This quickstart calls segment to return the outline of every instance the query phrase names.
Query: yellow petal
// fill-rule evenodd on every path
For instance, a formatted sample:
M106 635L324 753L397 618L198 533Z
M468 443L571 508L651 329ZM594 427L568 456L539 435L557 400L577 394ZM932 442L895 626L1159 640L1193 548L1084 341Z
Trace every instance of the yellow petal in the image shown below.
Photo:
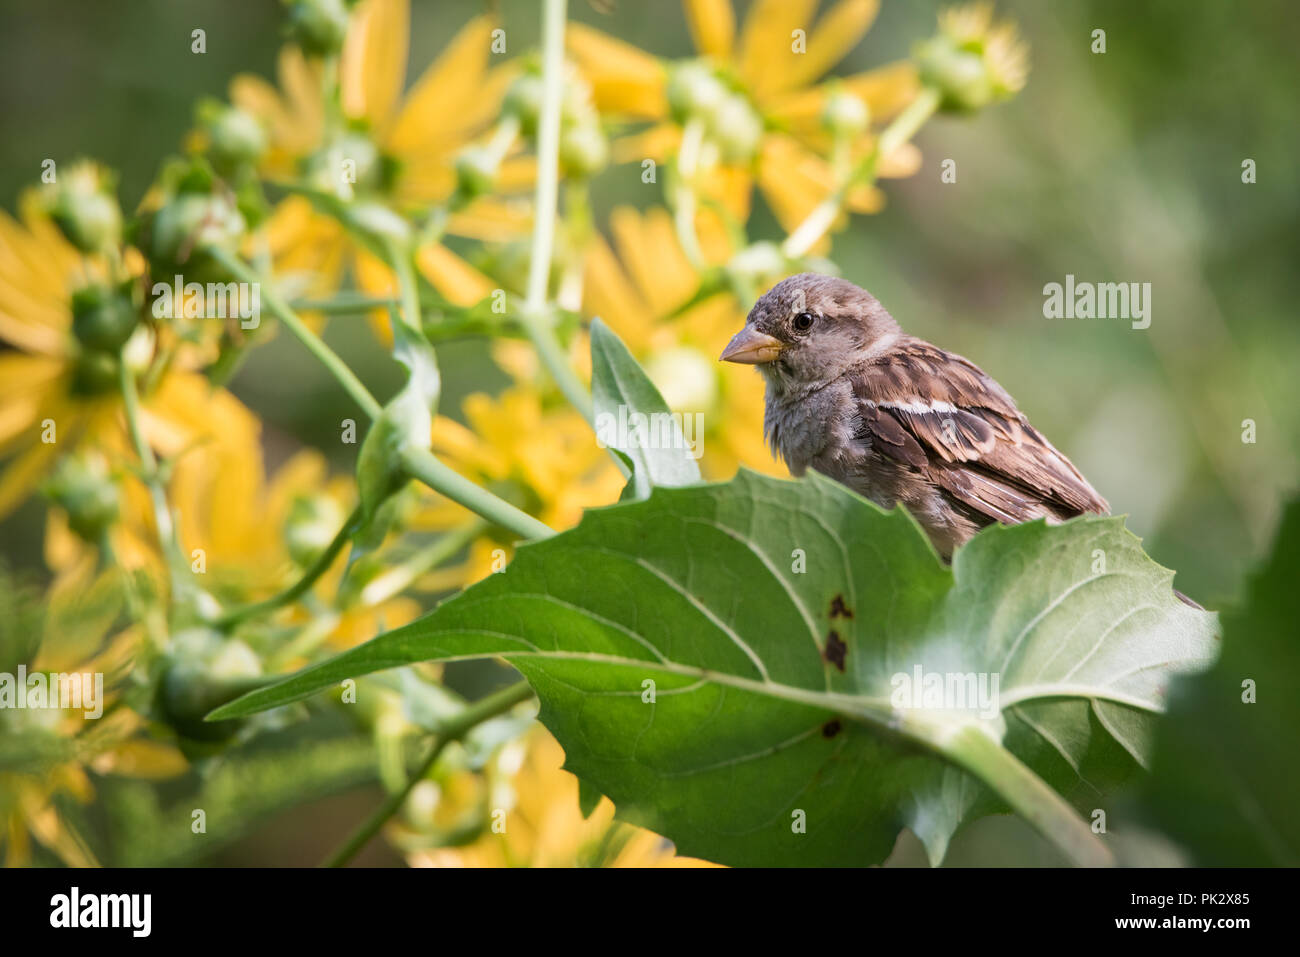
M364 0L353 15L340 57L340 84L343 108L349 117L368 121L376 139L383 140L401 93L405 77L409 36L409 0Z
M566 41L569 49L592 88L594 101L599 111L648 118L658 118L666 115L665 77L663 68L657 59L633 46L594 29L577 23L570 23L566 31Z
M386 141L389 151L398 155L431 145L440 152L450 152L457 146L446 137L447 130L464 128L466 113L471 111L481 121L490 116L497 104L484 97L482 87L490 50L490 34L496 23L489 16L480 16L471 20L451 41L441 55L429 65L410 92Z
M734 36L735 24L731 0L684 0L685 13L695 46L703 54L721 59L730 56Z
M431 244L419 249L416 258L418 268L434 287L456 305L468 307L481 301L493 292L495 285L492 280L441 244Z
M759 100L769 94L788 88L796 60L809 54L793 52L793 30L809 30L817 0L756 0L747 14L740 42L739 72L753 96Z
M879 10L879 0L841 0L819 19L807 42L807 53L796 55L785 80L786 87L794 87L814 81L838 64L858 43L869 29Z

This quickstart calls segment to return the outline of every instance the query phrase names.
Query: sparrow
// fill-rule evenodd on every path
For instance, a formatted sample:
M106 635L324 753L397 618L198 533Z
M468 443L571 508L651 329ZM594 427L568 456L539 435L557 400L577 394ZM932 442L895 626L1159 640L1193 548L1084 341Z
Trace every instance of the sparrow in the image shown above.
M844 279L805 272L783 280L758 299L741 330L724 349L720 360L755 365L766 381L765 432L769 444L796 477L812 467L887 509L901 503L913 514L945 561L980 529L994 522L1013 524L1041 518L1053 524L1085 513L1108 514L1108 505L1070 461L1036 430L1001 386L969 360L905 333L887 310L867 291Z

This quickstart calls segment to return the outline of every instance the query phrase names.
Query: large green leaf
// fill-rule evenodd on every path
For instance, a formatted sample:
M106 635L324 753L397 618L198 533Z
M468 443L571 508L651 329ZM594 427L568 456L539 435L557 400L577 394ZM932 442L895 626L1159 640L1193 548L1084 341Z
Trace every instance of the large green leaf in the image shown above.
M952 570L941 563L910 515L881 510L825 477L786 482L743 472L730 483L656 490L648 500L590 511L576 529L521 548L512 564L416 622L218 710L213 719L244 714L300 699L347 677L419 660L504 656L529 679L542 701L540 717L564 745L568 768L614 800L622 816L668 835L683 853L732 864L868 864L882 861L905 825L921 837L936 862L961 823L1010 804L1060 841L1079 861L1099 862L1094 839L1043 780L1086 810L1139 766L1169 672L1202 665L1212 653L1215 617L1180 603L1171 591L1172 573L1151 562L1119 518L1089 518L1050 528L1041 523L987 529L958 553ZM917 667L930 674L999 677L999 708L982 717L950 698L906 708L895 696Z
M1287 508L1271 557L1252 578L1243 608L1225 616L1222 656L1213 668L1203 674L1177 680L1171 688L1169 714L1160 722L1146 804L1156 822L1188 848L1199 863L1212 866L1300 866L1300 819L1295 812L1300 795L1300 770L1293 754L1300 728L1300 507L1300 499Z
M684 436L680 416L673 414L657 389L619 338L598 318L591 325L592 389L594 425L598 441L620 453L631 464L632 476L623 498L644 499L655 486L679 486L699 482L701 478L698 465Z

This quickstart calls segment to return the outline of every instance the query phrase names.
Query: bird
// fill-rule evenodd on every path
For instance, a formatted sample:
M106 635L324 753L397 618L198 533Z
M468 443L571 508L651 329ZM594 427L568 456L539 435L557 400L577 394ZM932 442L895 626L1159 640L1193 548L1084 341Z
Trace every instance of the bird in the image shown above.
M759 298L719 359L755 365L766 381L764 432L773 450L796 477L811 467L889 510L901 502L917 520L944 561L981 529L994 523L1016 524L1041 518L1054 524L1085 514L1108 515L1109 506L1071 461L1030 424L1006 390L971 361L904 332L886 308L870 293L844 278L805 272L782 280Z

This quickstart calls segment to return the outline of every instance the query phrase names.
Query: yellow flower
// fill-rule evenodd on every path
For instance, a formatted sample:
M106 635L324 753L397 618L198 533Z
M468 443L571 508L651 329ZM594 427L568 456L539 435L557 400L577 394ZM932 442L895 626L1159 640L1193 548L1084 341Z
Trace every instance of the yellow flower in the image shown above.
M207 592L221 597L226 605L268 598L293 584L341 528L357 498L351 477L330 477L324 457L313 449L296 452L270 477L265 471L259 438L254 434L245 442L212 449L200 449L177 460L168 496L177 515L177 532L183 556L190 557L201 549L205 571L199 580ZM368 595L340 602L336 600L348 561L346 546L304 600L320 602L311 615L300 607L286 614L287 621L320 628L319 638L340 647L350 647L386 629L405 624L418 615L421 607L412 599L388 594L376 599Z
M0 742L14 742L0 777L0 837L6 867L23 866L31 862L33 839L69 867L97 866L96 857L71 820L58 810L64 798L87 805L95 793L88 773L151 779L169 778L185 771L189 764L175 747L139 734L146 729L146 720L120 703L121 686L131 671L142 631L136 624L110 637L106 637L120 611L121 581L114 570L95 577L88 569L56 581L44 598L45 620L37 652L27 672L103 675L103 696L95 704L103 710L98 718L87 718L85 709L0 710Z
M339 180L344 159L354 163L359 193L368 188L399 208L422 207L446 201L456 187L455 155L489 129L516 68L511 65L489 67L493 17L474 17L403 96L410 33L408 0L363 0L353 15L337 68L341 108L351 129L331 129L322 97L322 63L307 59L296 46L286 46L279 55L279 90L259 77L243 75L231 82L232 103L261 119L268 127L270 146L260 170L271 179L301 179L312 165ZM315 212L304 198L290 198L278 206L267 226L268 245L281 275L300 273L308 280L304 288L317 295L336 290L345 266L352 265L361 288L380 296L394 293L390 271L373 255L354 246L335 219ZM478 239L506 239L520 234L530 222L526 203L483 196L449 218L447 232ZM532 183L534 162L510 157L501 164L497 187L507 193ZM429 257L438 262L454 256L438 245ZM434 271L428 278L439 287L441 277Z
M87 443L106 450L116 464L130 461L118 387L116 357L78 340L73 327L72 295L74 288L107 281L110 273L102 258L82 258L41 210L39 194L32 190L20 200L21 223L0 210L0 341L12 349L0 356L0 455L8 459L0 478L0 518L26 499L57 458ZM230 394L214 389L193 369L199 359L193 351L169 341L169 329L158 329L163 347L176 349L173 361L152 391L142 397L142 426L147 442L165 457L202 442L221 443L250 432L254 419ZM128 343L128 354L140 346L146 362L154 351L150 329L139 327ZM141 269L140 259L131 251L126 268L134 274ZM122 559L133 564L137 556L127 554Z
M661 61L623 42L578 24L569 25L569 47L591 83L598 107L604 112L654 123L649 129L616 145L615 156L622 161L661 160L681 148L684 134L669 105L674 76L688 87L684 93L718 101L708 109L733 131L746 129L745 110L749 109L762 123L749 161L724 162L701 176L701 192L721 202L738 221L748 217L750 187L755 179L783 228L791 230L834 190L835 176L830 164L818 154L830 145L820 120L828 98L837 89L853 94L867 105L872 123L887 120L907 105L919 90L915 69L907 61L829 82L817 83L855 47L875 18L879 0L839 0L813 24L817 0L758 0L751 6L738 39L730 0L683 0L692 36L707 70L686 63L669 70ZM919 152L908 143L881 160L877 173L882 176L910 176L919 168ZM857 212L876 212L884 201L876 189L862 186L848 195L846 207ZM874 140L866 134L853 144L853 155L865 155Z
M604 797L588 819L580 811L578 779L563 769L564 753L558 743L542 729L535 730L523 741L508 745L496 762L508 774L492 792L492 808L506 811L504 832L489 831L467 846L416 850L407 855L412 866L447 867L569 867L592 866L625 867L711 867L708 862L676 855L670 842L650 831L614 821L614 805ZM461 786L452 796L472 790Z

